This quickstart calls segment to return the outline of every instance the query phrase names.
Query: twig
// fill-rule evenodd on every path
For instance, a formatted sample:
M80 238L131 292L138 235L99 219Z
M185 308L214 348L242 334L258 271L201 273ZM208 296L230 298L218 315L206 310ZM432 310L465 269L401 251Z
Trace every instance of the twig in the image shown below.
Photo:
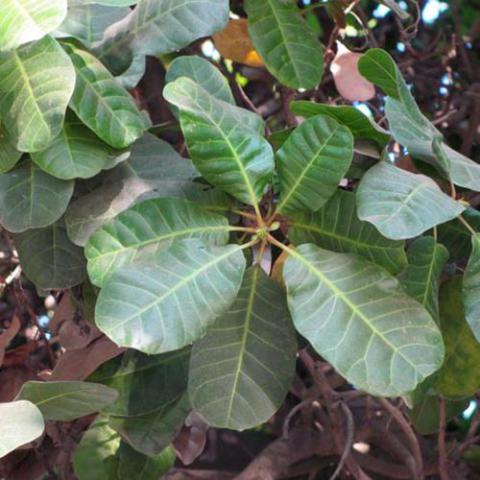
M394 407L388 400L381 398L379 400L381 404L396 421L399 426L406 436L409 441L416 466L416 478L422 479L424 478L423 469L423 462L421 450L417 438L410 425L398 408Z
M450 480L448 472L448 459L446 449L445 439L446 427L446 408L445 399L440 394L439 399L439 421L438 444L438 454L439 474L441 480Z

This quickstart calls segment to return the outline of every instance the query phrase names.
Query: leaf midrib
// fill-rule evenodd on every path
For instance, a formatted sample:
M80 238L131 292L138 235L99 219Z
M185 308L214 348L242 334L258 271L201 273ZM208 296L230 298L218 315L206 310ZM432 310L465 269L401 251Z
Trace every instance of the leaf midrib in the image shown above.
M292 196L296 191L299 186L304 179L308 172L319 158L324 150L328 145L333 136L340 130L340 126L336 126L334 130L328 136L325 141L315 153L312 158L305 166L301 173L297 178L293 185L290 189L288 193L279 204L277 208L277 212L281 212Z
M220 225L222 226L199 227L183 229L184 230L178 230L159 235L147 240L126 246L127 247L119 248L103 253L99 255L87 258L89 261L98 260L106 256L119 254L119 252L123 252L129 250L143 247L152 243L160 242L167 239L176 237L177 236L186 235L190 233L203 232L225 231L229 232L236 229L229 225Z
M234 146L231 142L229 138L224 132L221 127L211 116L199 103L196 98L189 97L199 109L209 120L216 128L224 140L227 144L233 155L235 161L247 188L247 192L249 196L253 206L258 206L258 201L253 187L251 183L245 167ZM212 101L216 101L213 98ZM188 91L187 94L188 97Z
M253 274L251 287L245 312L245 323L244 323L242 336L240 344L240 349L238 356L237 364L234 375L234 382L232 388L232 392L227 409L226 419L229 425L233 408L233 404L243 363L247 340L251 321L253 314L253 306L255 298L256 290L259 274L259 267L256 267Z
M237 246L237 248L232 248L226 253L205 264L200 268L194 271L185 277L174 286L161 295L157 297L154 301L150 302L141 309L137 310L134 314L120 322L115 324L113 327L108 329L104 327L101 328L105 332L115 330L129 322L133 319L141 315L156 305L160 303L193 280L199 275L225 259L233 255L242 250L242 246Z
M409 358L407 357L388 340L379 330L375 328L369 320L358 307L350 301L346 295L325 276L322 272L317 269L301 254L297 251L287 247L288 248L287 252L306 266L308 270L312 273L324 284L339 298L351 309L351 311L363 320L364 324L386 344L394 352L399 355L408 363L412 366L415 372L417 372L417 366L411 362Z
M321 228L315 225L314 226L294 220L290 221L290 226L305 230L314 232L326 237L330 237L337 240L349 243L356 246L367 249L372 250L400 250L403 248L400 246L385 246L368 243L364 243L355 239L345 236L340 235L328 230L324 230Z

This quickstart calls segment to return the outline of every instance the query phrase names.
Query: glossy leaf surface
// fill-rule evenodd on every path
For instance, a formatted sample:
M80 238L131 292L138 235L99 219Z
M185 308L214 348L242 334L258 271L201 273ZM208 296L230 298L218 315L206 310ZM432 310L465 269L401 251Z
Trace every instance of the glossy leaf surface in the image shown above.
M66 109L74 90L75 82L75 72L72 63L60 46L53 38L48 36L37 42L29 43L15 50L0 54L0 114L4 126L15 143L17 149L24 152L31 152L44 149L59 134L62 127Z
M354 385L375 395L396 396L414 389L416 385L439 368L443 360L444 349L441 335L432 318L422 306L405 294L395 278L379 267L351 255L328 252L310 244L305 244L292 251L284 266L284 278L287 289L289 307L297 330L310 341L314 348Z
M325 249L341 253L350 253L358 255L385 268L393 274L399 273L406 265L407 261L404 249L404 242L387 239L380 234L377 229L369 223L359 219L356 212L355 193L338 190L328 202L319 210L315 212L296 214L289 221L289 238L294 244L299 245L303 243L313 243Z
M353 138L349 130L330 117L319 115L304 122L293 131L276 155L280 186L280 195L277 211L286 214L298 211L317 211L334 194L341 180L349 169L353 155Z
M219 317L203 338L194 344L192 354L189 378L189 394L193 408L212 426L240 430L252 427L265 422L273 415L283 402L293 375L296 353L296 338L282 289L259 268L254 266L247 270L239 294L229 310Z
M180 348L193 342L203 335L209 325L228 308L235 298L241 283L245 266L245 259L239 246L231 245L224 247L208 247L198 240L176 241L169 249L160 251L149 263L122 267L118 269L111 275L99 294L95 313L97 326L120 346L128 346L150 354L166 352Z
M302 88L309 89L314 87L320 82L323 72L323 55L322 48L308 24L302 19L298 7L292 2L286 2L282 0L266 0L260 2L256 0L245 0L245 7L248 17L250 35L256 48L270 71L281 83L291 88Z
M436 183L427 176L408 172L383 161L368 170L362 179L357 192L358 215L360 219L372 223L386 238L397 239L412 238L439 224L449 221L462 213L465 207L442 192Z
M167 247L176 239L197 237L203 239L207 243L222 245L228 243L230 229L227 218L211 212L187 200L170 198L147 200L132 207L119 215L110 223L104 226L90 238L85 250L85 255L88 261L88 272L92 283L101 286L110 273L121 266L132 263L140 256L154 252Z
M53 223L59 219L65 211L73 193L74 182L57 179L47 174L30 161L25 161L14 169L0 176L0 223L8 230L12 232L22 232L29 229L44 227Z

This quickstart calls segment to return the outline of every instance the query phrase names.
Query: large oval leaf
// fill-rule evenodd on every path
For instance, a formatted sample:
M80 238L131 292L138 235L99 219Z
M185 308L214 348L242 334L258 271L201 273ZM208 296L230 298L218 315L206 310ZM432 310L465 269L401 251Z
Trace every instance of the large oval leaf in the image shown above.
M235 105L235 101L228 82L218 69L207 60L196 55L178 57L170 64L166 76L166 82L171 82L181 77L186 77L191 79L200 85L212 95L230 104Z
M31 162L27 160L13 170L0 176L0 223L8 230L12 232L20 232L30 229L48 226L60 218L66 209L73 192L74 182L58 180L44 172Z
M123 8L118 8L85 2L84 0L69 0L68 13L64 21L59 27L56 33L56 37L72 37L77 39L83 43L87 48L93 48L94 45L102 40L106 28L122 19L131 12L127 5Z
M177 401L168 405L164 408L149 414L129 417L119 416L109 416L109 423L134 449L146 455L150 456L159 455L172 441L181 429L191 408L186 393Z
M13 168L20 159L22 155L15 147L15 143L6 132L0 125L0 174L6 173Z
M121 438L119 434L109 426L108 419L100 415L90 426L84 434L73 455L73 466L76 477L80 480L93 480L97 479L108 480L118 480L117 472L119 460L116 454L120 446Z
M478 191L480 183L480 165L442 143L442 134L423 114L418 107L407 85L393 59L387 52L379 49L371 49L359 60L359 69L365 77L382 88L388 96L385 106L385 111L393 137L401 144L406 147L411 155L434 165L442 173L458 185Z
M302 18L298 8L294 2L279 0L245 0L244 6L248 16L249 32L255 46L271 73L285 85L292 88L302 88L309 89L314 87L320 82L323 72L323 57L322 48L310 27Z
M404 248L404 242L391 240L384 237L369 223L359 220L356 213L355 194L339 189L335 194L321 209L316 212L297 214L289 220L289 226L288 237L294 244L313 243L325 249L343 253L352 253L360 256L387 269L392 274L398 273L406 266L407 260Z
M67 381L51 382L28 381L24 383L17 397L17 398L30 401L38 407L46 420L55 421L70 421L99 411L116 400L118 393L114 390L106 386L87 382L76 381L72 382Z
M294 101L289 104L292 112L300 116L307 118L318 115L327 115L336 119L339 123L348 127L355 139L367 139L376 142L380 149L384 148L390 139L390 134L375 123L366 115L356 107L344 105L339 106L310 102L312 101Z
M72 287L83 282L86 277L86 263L82 249L71 243L67 236L63 221L59 222L44 228L29 230L13 236L23 271L32 282L40 289L59 289Z
M180 399L186 391L187 385L190 352L187 348L182 350L159 355L147 355L129 349L122 357L118 357L104 364L89 377L89 381L103 384L119 392L119 398L104 410L109 416L136 417L147 415L163 410Z
M248 204L256 205L263 194L274 168L273 153L270 145L258 132L259 127L263 129L261 119L244 110L217 99L189 78L183 77L167 85L164 90L165 99L179 108L182 128L192 160L201 173L209 182Z
M237 298L228 311L218 318L205 337L195 343L193 347L189 377L189 395L193 407L211 426L240 430L251 428L268 420L282 404L291 382L294 370L296 355L296 337L287 308L284 293L278 284L268 277L257 265L247 270Z
M449 251L451 259L454 260L462 259L469 256L471 252L471 240L472 234L459 219L456 219L441 225L437 228L438 232L438 241L447 247ZM462 216L476 231L480 231L480 211L470 207L465 210L462 214Z
M211 212L188 200L171 198L160 198L147 200L132 207L118 216L111 222L103 227L90 238L85 250L85 255L88 261L88 271L90 279L95 285L102 286L109 274L121 266L132 263L140 256L154 252L167 247L176 239L196 237L201 238L207 243L212 243L220 245L228 243L230 228L226 217Z
M480 370L478 366L480 362L480 345L474 336L470 327L465 318L463 303L462 276L456 276L443 283L440 288L440 323L446 347L446 353L445 360L438 374L435 388L439 393L449 397L464 397L474 394L480 388Z
M11 136L18 150L26 152L36 151L44 149L60 132L68 103L72 95L75 84L75 71L69 58L54 39L48 36L38 42L30 43L14 51L0 54L0 114L4 126Z
M54 30L61 24L67 13L67 0L3 0L0 3L0 51L14 50L24 44L38 40Z
M64 46L74 65L77 75L75 90L71 99L70 106L80 119L104 141L115 148L125 148L143 135L150 125L150 121L145 113L139 111L133 99L125 89L119 84L105 67L92 54L69 45Z
M149 354L160 353L178 349L193 342L203 335L208 326L229 307L235 298L241 283L245 266L245 260L241 246L231 245L224 247L207 247L197 239L177 241L169 248L160 252L148 263L122 267L113 272L104 285L98 297L95 313L97 326L118 345L131 347Z
M17 448L34 440L40 436L44 430L44 421L41 413L37 407L30 402L22 400L6 403L0 403L0 458L6 455Z
M409 246L408 253L408 266L402 274L400 278L402 284L408 294L414 298L427 309L434 319L438 321L439 316L438 305L438 298L440 279L441 273L449 257L448 250L444 246L437 242L431 237L422 237L417 239Z
M443 193L433 180L426 176L408 172L383 161L368 170L362 179L357 192L358 215L360 219L372 223L385 237L393 239L404 239L414 237L437 225L448 221L456 217L465 210L464 206Z
M465 313L466 319L472 330L477 340L480 341L480 233L473 236L471 240L472 245L472 249L468 263L464 273L463 286L463 293Z
M173 196L171 197L183 196L185 190L191 187L193 179L198 176L198 172L189 160L183 158L167 143L148 133L132 146L129 159L116 167L105 175L101 184L95 189L79 198L70 205L66 215L66 223L69 236L75 244L84 246L91 235L104 224L129 207L141 196L153 191L157 197Z
M122 442L118 454L119 460L118 473L118 480L159 480L174 466L176 459L176 455L172 446L168 446L167 448L157 455L151 456L142 454L133 448L126 442Z
M74 118L68 118L59 136L54 139L47 149L31 154L32 160L46 172L57 178L67 180L78 178L89 178L94 176L104 169L108 169L129 158L130 152L117 151L97 138L93 132L84 126L81 122Z
M299 211L317 211L335 193L340 182L350 167L353 156L353 138L348 128L338 124L332 117L318 115L304 122L293 131L276 155L280 186L280 195L277 211L283 213L289 213Z
M127 69L135 55L151 55L156 56L182 49L196 39L209 36L226 26L229 13L229 0L142 0L129 16L108 28L105 33L104 40L97 50L100 59L106 63L112 71L118 74Z
M443 361L444 349L440 332L428 312L417 302L406 295L396 279L380 268L355 256L330 252L306 243L295 250L289 250L289 257L284 266L284 279L287 289L289 307L297 330L310 341L315 349L355 386L375 395L386 396L397 396L413 390L422 380L437 370Z

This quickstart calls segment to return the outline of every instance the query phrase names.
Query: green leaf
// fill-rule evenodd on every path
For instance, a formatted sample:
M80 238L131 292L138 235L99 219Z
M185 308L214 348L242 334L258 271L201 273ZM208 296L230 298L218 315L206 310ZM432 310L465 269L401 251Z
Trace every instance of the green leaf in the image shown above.
M74 471L79 480L118 480L117 473L119 458L115 455L119 449L121 441L120 435L108 425L108 419L102 417L98 417L84 434L74 453L73 460Z
M267 276L257 265L247 270L238 296L228 311L223 314L207 332L206 336L193 345L188 388L192 407L213 427L242 430L256 426L267 421L282 405L292 380L296 358L296 337L288 311L283 291L278 284Z
M106 30L104 39L97 49L97 55L111 70L118 74L127 69L131 63L134 56L145 55L157 56L182 49L196 39L209 36L225 27L228 21L229 9L229 0L142 0L134 10L123 20L113 25Z
M478 367L480 360L480 345L474 336L465 318L463 304L462 277L458 276L443 283L440 288L440 323L446 349L446 354L444 363L438 374L438 378L435 386L438 393L450 397L462 397L474 394L480 388L480 371Z
M116 400L118 393L114 390L106 386L87 382L73 381L46 382L34 381L25 382L17 396L17 398L30 401L38 407L46 420L53 421L70 421L99 411Z
M74 243L81 246L86 244L90 236L104 224L132 205L143 195L151 193L158 197L176 196L183 196L192 185L191 181L199 174L190 161L181 157L169 144L148 134L132 146L129 159L110 171L105 175L101 184L90 192L74 201L69 207L65 219L69 236Z
M471 254L464 274L463 283L463 296L466 320L470 326L477 341L480 341L480 234L477 234L471 237L472 249Z
M448 251L444 246L437 242L431 237L422 237L417 239L410 245L407 253L408 259L408 265L400 277L401 284L403 285L407 293L414 298L425 307L434 319L438 321L439 316L438 305L438 297L440 278L443 269L449 257Z
M294 114L307 118L310 118L317 115L327 115L337 120L341 125L345 125L351 132L355 139L366 139L374 141L380 149L384 148L390 140L390 134L375 123L366 115L357 108L350 106L338 106L316 103L309 101L294 101L290 103L290 108Z
M402 91L408 90L404 80L391 56L385 51L381 49L375 48L367 51L360 59L358 63L358 68L361 74L368 80L378 86L389 96L395 99L400 99Z
M41 436L44 430L44 421L41 413L37 407L28 401L22 400L0 404L0 458L21 446L30 442Z
M15 148L15 144L8 134L6 132L0 125L0 174L6 173L14 167L20 159L23 154Z
M280 187L280 196L277 211L286 214L298 211L315 211L322 207L335 192L340 182L349 169L353 156L353 138L348 128L340 125L331 117L319 115L305 121L293 131L276 155Z
M74 118L68 118L59 136L54 139L47 149L31 154L32 159L42 170L59 179L68 180L78 178L89 178L94 176L104 169L109 169L128 158L131 153L117 151L97 138L93 132L86 127L78 120Z
M139 55L134 58L131 64L128 69L121 74L115 77L118 83L124 88L128 90L134 89L138 84L144 75L146 70L146 57Z
M95 310L97 326L118 345L131 347L149 354L162 353L177 349L189 344L201 337L218 316L225 312L233 301L240 287L245 267L245 260L241 246L233 245L222 247L207 246L197 239L176 241L170 248L161 251L148 263L122 267L112 273L100 292Z
M161 454L179 432L183 425L190 409L187 395L185 394L181 399L167 406L163 409L154 412L150 414L132 417L110 417L109 422L112 427L121 434L124 439L136 450L148 456L152 456Z
M88 126L99 137L114 148L125 148L141 137L151 124L147 114L138 110L134 100L124 88L119 84L105 67L92 54L69 45L64 46L74 65L77 75L75 90L71 99L70 106L84 124Z
M3 0L0 4L0 51L12 50L16 49L24 44L38 40L54 30L61 24L67 13L67 0Z
M319 210L315 212L296 214L289 221L288 237L293 244L313 243L325 249L341 253L350 253L362 256L366 259L385 268L392 274L399 273L406 265L407 261L404 249L404 242L387 239L378 233L375 227L368 223L359 220L356 213L355 194L339 189L330 200Z
M65 211L73 193L74 183L70 181L63 181L55 178L44 172L30 161L26 161L7 173L0 175L0 223L8 230L12 232L22 232L29 229L48 226L58 220Z
M456 219L439 226L438 229L438 241L446 246L449 250L451 259L455 260L470 256L471 251L471 232L464 226L462 222ZM462 213L462 217L476 230L480 230L480 212L472 208L468 208Z
M396 167L388 162L382 161L370 169L361 180L357 193L358 215L360 219L372 223L385 237L393 239L404 239L414 237L437 225L448 221L456 217L465 210L464 206L443 193L433 180L423 175L411 173Z
M274 165L272 148L266 140L257 132L263 128L263 123L258 116L240 108L226 103L209 94L204 88L185 76L168 84L164 90L164 98L180 109L181 126L192 160L206 180L247 204L256 205L263 194L266 186L272 175Z
M194 203L184 199L165 198L147 200L132 207L119 215L111 222L105 225L90 238L85 250L85 255L88 261L88 271L90 279L95 285L102 286L108 276L119 267L133 263L138 258L165 248L178 238L201 238L207 243L213 243L219 245L228 244L230 228L226 217L211 212Z
M185 77L189 78L205 89L209 93L220 100L235 105L235 101L228 82L218 69L207 60L196 55L178 57L170 64L166 76L166 82L172 82L181 77Z
M398 68L390 55L385 51L378 49L372 49L363 55L358 64L360 72L369 80L381 87L389 96L386 102L385 111L393 137L408 150L411 155L421 159L435 166L455 183L461 186L475 190L479 190L480 173L480 166L476 163L442 143L442 134L435 127L422 113L418 107Z
M60 221L45 228L29 230L13 236L23 270L27 277L40 289L57 289L70 288L83 282L86 277L86 263L82 249L71 243L67 236L63 221Z
M434 321L423 307L405 294L395 278L391 276L383 269L352 255L333 253L310 244L306 244L290 251L283 273L286 286L290 311L297 330L309 340L318 353L333 365L350 383L374 395L387 396L397 396L413 390L421 381L439 368L443 360L444 349L441 335Z
M298 8L293 2L280 0L245 0L244 7L248 15L249 32L255 47L263 59L269 71L282 83L291 88L300 88L311 89L320 83L323 73L323 56L322 47L318 41L314 32L301 16Z
M187 387L188 369L190 354L189 349L182 350L159 355L147 355L129 349L123 356L114 359L104 364L89 377L90 382L100 383L117 391L119 396L116 402L105 408L105 413L111 416L126 417L137 417L154 413L160 411L164 411L166 407L179 400L185 392Z
M130 9L125 4L125 8L117 8L85 2L84 0L69 0L68 13L64 21L58 28L56 33L56 37L72 37L80 41L89 49L102 40L106 28L122 19L130 13Z
M15 143L16 148L21 151L30 152L44 149L59 133L62 127L66 109L72 95L75 84L75 71L69 58L54 39L48 36L38 42L30 43L13 51L0 54L0 115L4 126Z
M172 447L168 447L159 454L154 456L150 456L144 455L135 450L126 443L122 441L118 454L119 459L118 476L118 480L158 480L173 467L176 459L176 455Z

